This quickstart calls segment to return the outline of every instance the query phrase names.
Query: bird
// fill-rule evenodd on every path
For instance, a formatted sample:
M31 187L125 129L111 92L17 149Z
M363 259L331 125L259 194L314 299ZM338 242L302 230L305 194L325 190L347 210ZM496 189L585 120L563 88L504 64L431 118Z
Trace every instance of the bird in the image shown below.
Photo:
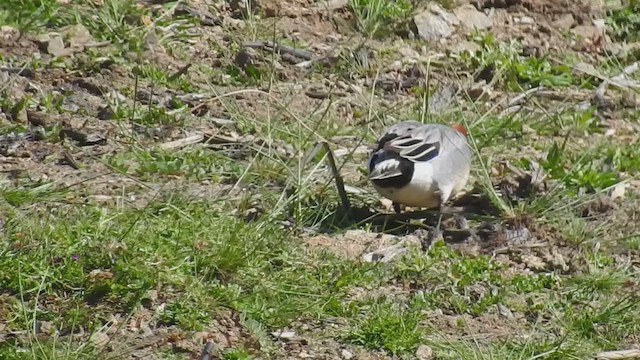
M392 201L395 212L400 214L400 205L428 208L437 208L439 216L436 228L439 232L442 219L442 206L464 188L468 181L471 168L472 152L467 139L467 132L464 126L460 124L446 125L434 123L424 124L413 119L392 125L378 138L368 161L368 177L377 192Z

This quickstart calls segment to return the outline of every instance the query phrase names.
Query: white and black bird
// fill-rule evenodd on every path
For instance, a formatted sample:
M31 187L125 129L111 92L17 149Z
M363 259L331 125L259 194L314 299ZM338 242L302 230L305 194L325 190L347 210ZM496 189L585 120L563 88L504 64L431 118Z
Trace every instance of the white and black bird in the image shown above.
M368 163L369 177L375 189L383 196L393 201L394 211L400 213L400 205L429 208L438 208L439 216L437 226L439 232L442 218L442 206L465 187L469 178L471 166L472 152L466 137L466 129L461 125L424 124L417 121L404 121L388 128L379 138Z

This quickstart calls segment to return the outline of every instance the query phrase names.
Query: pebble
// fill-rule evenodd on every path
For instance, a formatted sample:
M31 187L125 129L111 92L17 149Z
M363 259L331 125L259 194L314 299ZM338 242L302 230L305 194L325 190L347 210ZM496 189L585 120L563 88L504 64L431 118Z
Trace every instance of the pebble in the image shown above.
M342 349L341 352L341 357L346 360L352 359L354 356L351 352L345 349Z
M433 351L429 346L423 345L419 345L416 351L416 357L420 360L428 360L433 359Z

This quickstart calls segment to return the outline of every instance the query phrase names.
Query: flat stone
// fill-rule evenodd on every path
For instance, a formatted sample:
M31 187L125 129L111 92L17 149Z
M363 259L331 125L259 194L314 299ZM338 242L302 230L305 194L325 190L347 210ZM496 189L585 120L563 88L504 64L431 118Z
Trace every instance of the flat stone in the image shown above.
M433 358L433 351L429 346L423 345L419 345L416 351L415 355L417 359L422 360L429 360Z
M560 30L568 30L575 24L575 20L572 14L568 13L562 16L554 21L552 24L554 27Z
M414 16L414 22L416 26L419 38L431 41L434 41L450 37L454 32L453 25L457 25L459 21L455 16L436 4L431 4L428 9Z
M466 4L455 9L454 13L461 25L471 30L483 30L491 28L493 24L492 20L488 16L482 12L477 10L474 6L470 4Z

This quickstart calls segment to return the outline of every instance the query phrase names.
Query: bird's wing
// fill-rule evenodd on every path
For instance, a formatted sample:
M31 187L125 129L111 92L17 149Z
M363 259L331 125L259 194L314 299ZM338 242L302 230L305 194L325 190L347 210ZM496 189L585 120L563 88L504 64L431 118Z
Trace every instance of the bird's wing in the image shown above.
M404 159L413 162L428 162L443 154L458 152L464 157L470 157L470 152L465 136L456 130L448 126L439 124L422 124L415 122L409 122L395 125L382 135L379 141L378 148L370 160L370 179L383 179L402 175L401 167Z
M468 144L465 136L458 131L448 126L439 124L426 124L410 131L405 134L389 140L382 146L386 150L398 153L401 157L414 162L423 162L432 160L440 154L459 151L466 155L468 151Z

